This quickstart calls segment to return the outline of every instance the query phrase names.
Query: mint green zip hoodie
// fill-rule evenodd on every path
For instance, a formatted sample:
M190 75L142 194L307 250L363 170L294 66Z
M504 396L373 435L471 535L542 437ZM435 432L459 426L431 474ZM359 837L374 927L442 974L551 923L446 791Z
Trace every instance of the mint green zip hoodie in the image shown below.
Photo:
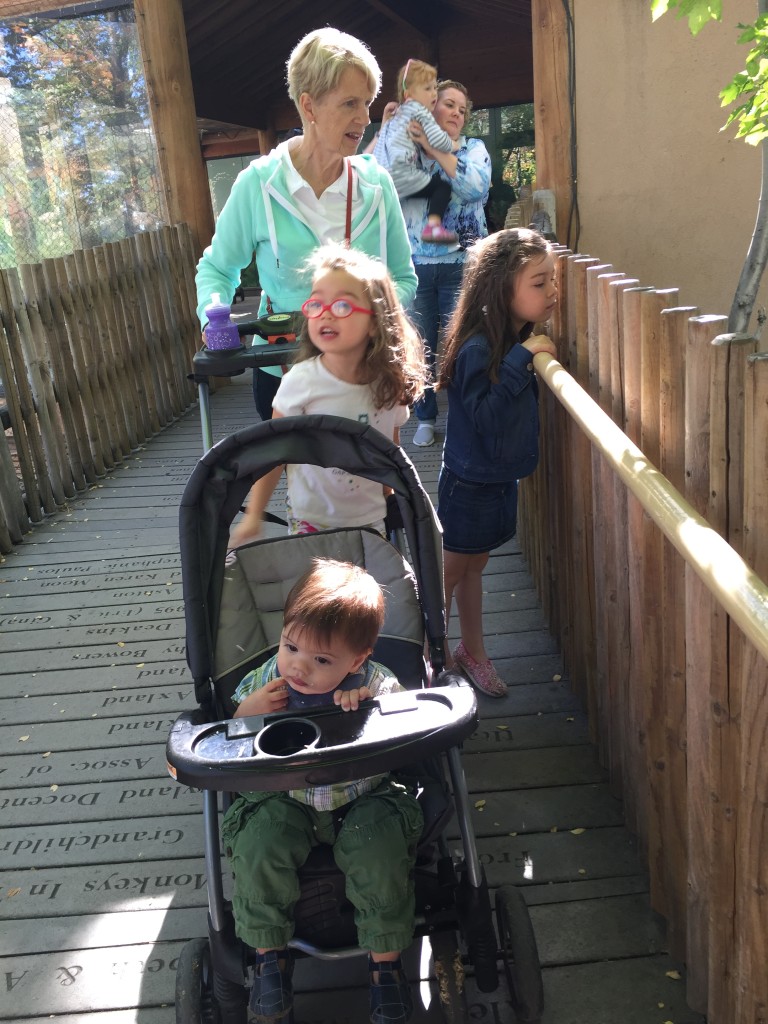
M210 303L211 295L218 292L225 301L230 301L239 282L241 270L249 264L254 252L262 291L259 315L266 313L266 298L270 297L274 312L297 312L311 292L311 278L303 268L307 258L321 243L293 202L286 186L282 156L290 140L266 155L255 160L239 174L218 219L214 236L198 263L196 279L199 318L204 329L207 322L203 311ZM379 259L387 265L402 303L408 305L415 295L417 282L401 207L390 176L370 155L356 155L351 158L356 186L363 201L363 207L352 220L351 246ZM268 369L280 374L280 367Z

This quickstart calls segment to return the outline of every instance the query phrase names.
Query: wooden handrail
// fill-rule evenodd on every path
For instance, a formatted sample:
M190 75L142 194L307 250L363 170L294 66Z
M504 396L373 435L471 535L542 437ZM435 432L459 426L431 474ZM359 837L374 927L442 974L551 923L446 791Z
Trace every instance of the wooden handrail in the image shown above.
M768 587L723 538L694 509L680 493L600 408L555 358L545 353L538 353L533 360L536 372L548 385L557 399L571 415L673 545L764 658L768 659Z

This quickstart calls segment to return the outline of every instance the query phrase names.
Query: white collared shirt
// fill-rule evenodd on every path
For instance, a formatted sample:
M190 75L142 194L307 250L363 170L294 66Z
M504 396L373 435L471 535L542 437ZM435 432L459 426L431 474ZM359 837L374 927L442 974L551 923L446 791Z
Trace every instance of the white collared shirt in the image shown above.
M345 160L341 175L318 198L312 188L300 174L294 165L289 153L290 147L286 146L281 156L285 166L285 179L288 190L295 204L300 210L308 225L315 233L322 243L343 241L345 236L347 197L347 165ZM362 202L356 177L353 173L352 194L352 218L362 208Z

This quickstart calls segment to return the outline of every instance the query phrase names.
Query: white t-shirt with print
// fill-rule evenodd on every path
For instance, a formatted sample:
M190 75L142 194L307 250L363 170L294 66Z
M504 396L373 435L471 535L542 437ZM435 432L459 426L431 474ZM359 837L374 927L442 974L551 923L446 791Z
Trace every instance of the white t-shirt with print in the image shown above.
M337 469L302 464L287 466L288 492L291 514L296 519L305 521L320 529L336 527L357 527L381 523L385 516L386 506L381 484ZM409 412L406 406L397 405L389 409L375 409L371 388L367 385L356 385L340 380L327 370L320 356L293 365L283 377L273 403L273 408L283 416L324 414L340 416L372 426L388 438L408 420Z

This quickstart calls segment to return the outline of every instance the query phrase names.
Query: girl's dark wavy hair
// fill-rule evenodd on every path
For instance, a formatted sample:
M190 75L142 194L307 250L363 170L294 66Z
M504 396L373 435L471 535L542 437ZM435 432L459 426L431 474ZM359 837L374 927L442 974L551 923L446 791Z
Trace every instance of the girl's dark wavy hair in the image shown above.
M488 340L491 352L488 372L492 383L498 382L501 361L514 344L524 339L530 331L525 329L520 337L514 326L511 308L516 278L523 267L551 252L550 243L539 233L530 229L514 228L496 232L475 243L468 252L459 298L453 314L447 327L437 387L444 388L450 383L458 353L463 343L476 334L483 334Z
M421 338L404 311L387 268L380 260L340 244L329 244L316 249L307 262L314 280L328 271L345 271L362 284L370 306L374 310L373 329L366 360L369 384L373 393L374 403L378 409L411 404L421 398L428 375ZM300 345L295 362L318 356L320 352L309 338L308 328L305 322L300 335Z

